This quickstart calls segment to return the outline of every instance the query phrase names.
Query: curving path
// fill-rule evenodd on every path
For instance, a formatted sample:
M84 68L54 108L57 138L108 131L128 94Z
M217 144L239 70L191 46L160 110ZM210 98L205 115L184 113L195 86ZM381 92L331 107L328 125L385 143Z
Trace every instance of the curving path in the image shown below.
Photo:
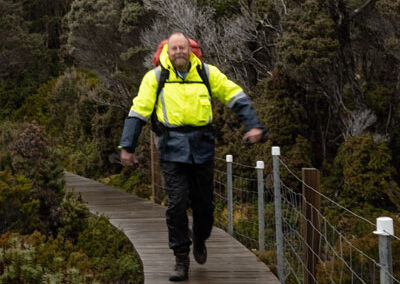
M86 201L91 212L97 214L103 214L109 217L112 224L123 231L131 241L142 260L144 273L145 284L162 284L175 283L167 281L169 274L174 265L174 258L172 252L168 247L167 229L165 221L165 212L166 208L159 205L120 191L95 181L66 172L67 191L72 191L76 194L81 194L82 198ZM266 265L257 258L254 254L224 231L214 226L211 238L207 241L208 257L206 264L200 265L195 262L192 255L189 276L189 280L180 283L205 284L239 283L250 284L278 284L279 281Z

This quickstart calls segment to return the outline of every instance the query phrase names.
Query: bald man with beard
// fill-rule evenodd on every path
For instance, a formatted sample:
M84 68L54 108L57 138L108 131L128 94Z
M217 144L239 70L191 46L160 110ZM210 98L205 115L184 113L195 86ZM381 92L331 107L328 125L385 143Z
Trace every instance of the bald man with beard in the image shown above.
M192 53L188 37L181 33L173 33L170 37L160 56L161 66L147 72L142 81L138 94L133 100L133 104L125 122L119 148L122 163L126 166L130 166L138 162L136 157L135 150L142 127L155 110L156 119L162 130L158 134L158 153L168 199L168 208L166 212L169 240L169 247L173 250L176 260L175 268L169 278L170 281L183 281L188 279L190 246L193 242L193 254L196 261L200 264L204 264L207 259L206 241L210 236L213 224L214 202L213 194L214 152L215 145L212 124L213 119L211 98L216 98L237 114L240 122L246 127L246 132L243 137L243 141L250 144L258 143L266 136L266 128L260 124L248 96L243 92L242 88L230 80L215 66L204 63ZM190 231L188 224L187 210L190 205L193 213L193 227ZM157 90L162 72L167 72L166 80L162 90ZM203 80L204 74L209 80Z

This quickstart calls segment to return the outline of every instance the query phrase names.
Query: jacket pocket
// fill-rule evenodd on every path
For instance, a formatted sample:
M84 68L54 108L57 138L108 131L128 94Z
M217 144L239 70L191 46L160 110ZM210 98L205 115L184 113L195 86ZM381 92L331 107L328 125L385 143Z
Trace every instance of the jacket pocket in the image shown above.
M202 123L208 123L211 119L211 107L210 100L207 98L201 98L200 101L200 114L199 121Z

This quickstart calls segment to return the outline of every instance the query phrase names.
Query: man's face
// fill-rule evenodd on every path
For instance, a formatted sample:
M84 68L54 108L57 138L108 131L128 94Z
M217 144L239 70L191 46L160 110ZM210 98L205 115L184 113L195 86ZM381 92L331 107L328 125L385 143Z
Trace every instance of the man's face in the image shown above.
M177 34L179 35L175 35L171 36L168 42L168 54L171 61L176 70L181 71L188 71L189 62L190 54L191 52L189 43L187 39L182 35Z

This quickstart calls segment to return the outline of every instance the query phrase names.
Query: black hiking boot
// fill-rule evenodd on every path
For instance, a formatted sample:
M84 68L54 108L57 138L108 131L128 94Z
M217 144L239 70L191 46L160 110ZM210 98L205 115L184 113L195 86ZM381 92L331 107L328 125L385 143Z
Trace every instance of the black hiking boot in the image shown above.
M203 240L199 240L194 234L192 230L190 230L191 238L193 242L193 254L195 259L197 263L202 264L203 264L206 262L207 258L207 249L205 245L205 241Z
M188 275L189 265L190 262L188 253L182 253L180 254L176 254L176 263L175 268L171 275L170 274L169 280L174 282L179 281L184 281L188 279Z

